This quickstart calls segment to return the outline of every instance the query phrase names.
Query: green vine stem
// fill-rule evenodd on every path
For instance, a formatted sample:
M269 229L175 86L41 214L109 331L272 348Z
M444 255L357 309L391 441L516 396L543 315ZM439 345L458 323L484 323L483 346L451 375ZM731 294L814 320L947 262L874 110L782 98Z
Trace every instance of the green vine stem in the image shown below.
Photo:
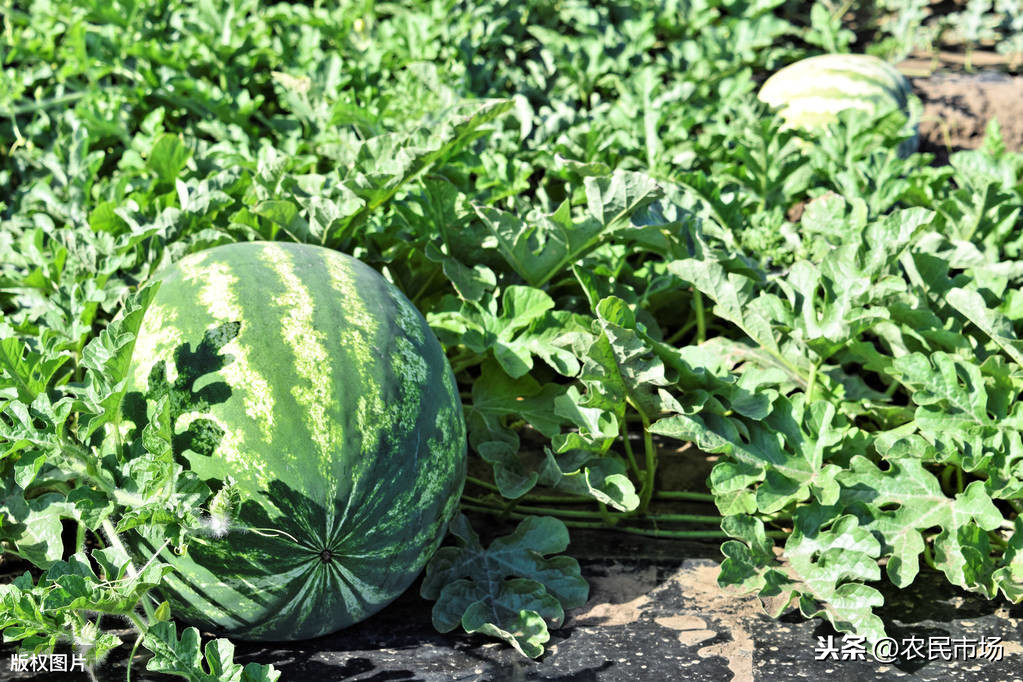
M129 618L139 633L134 643L128 658L126 668L126 682L130 682L131 669L138 647L142 642L151 623L155 622L154 617L150 611L147 616L149 623L145 622L134 612L127 614ZM145 605L145 601L143 597L142 603Z
M816 382L817 374L820 364L821 363L813 363L811 366L810 373L808 379L806 391L806 403L809 404L813 401L813 395Z
M901 386L900 382L896 380L892 380L886 389L884 393L886 398L891 398L895 393Z
M414 296L410 299L415 305L419 300L436 278L436 275L441 271L438 267L428 276Z
M459 353L449 361L454 374L456 375L468 368L481 364L484 360L486 356L469 350L466 350Z
M659 491L654 493L654 498L668 500L685 500L707 502L713 503L715 499L714 495L709 493L692 492L688 491Z
M567 518L601 518L608 520L610 512L579 510L566 510L548 507L518 505L516 508L518 512L529 515L549 515ZM657 522L704 523L716 524L721 522L721 516L674 514L661 514L642 517L632 517ZM482 499L464 495L463 500L469 504L485 507L498 512L502 511L504 507L495 506Z
M466 482L468 483L494 491L499 492L499 488L494 484L482 479L477 478L472 476L466 476Z
M108 472L97 466L98 458L83 447L70 440L64 440L60 446L60 451L69 461L76 472L82 475L109 497L119 502L118 496L119 490L117 485Z
M76 529L75 553L79 553L84 552L87 529L83 523L79 522Z
M145 633L149 626L146 622L141 619L138 614L134 613L130 613L126 615L140 633Z
M89 92L81 91L67 94L36 102L7 109L4 113L7 117L11 117L48 109L65 106L86 96Z
M950 464L945 466L940 475L940 483L942 490L947 491L950 489L951 482L951 478L953 471L956 467Z
M931 568L935 570L938 570L935 564L930 544L925 541L924 546L923 557L926 564Z
M119 552L126 556L130 556L120 539L118 534L110 519L104 519L101 524L102 529L109 544ZM137 573L129 558L127 569L129 575L134 577Z
M567 494L561 495L546 495L529 492L517 499L521 502L531 502L551 504L590 504L596 501L593 497ZM715 503L714 494L690 491L655 491L652 497L656 500L679 500L710 503ZM467 475L466 482L493 492L501 493L499 487L488 481Z
M101 525L104 535L112 547L128 558L127 567L128 574L132 580L136 579L141 573L135 569L128 552L121 541L118 533L109 519L104 519ZM149 622L155 621L155 616L152 607L144 597L139 600ZM153 555L141 569L143 571L156 559L159 554L170 541L165 539L165 542L155 551ZM140 631L144 631L144 627Z
M637 479L641 479L641 472L639 468L630 442L630 438L628 428L628 418L621 418L621 424L620 435L622 440L624 449L631 469Z
M643 436L645 456L645 479L642 485L640 495L640 501L637 511L641 514L646 513L653 495L657 466L657 451L652 439L652 435L649 430L650 424L649 420L643 411L633 404L634 409L640 414L643 422Z
M703 298L702 293L694 288L693 292L694 294L693 302L696 315L697 336L696 341L697 345L704 343L706 339L706 322Z
M501 508L501 513L506 517L514 511L519 505L518 500L510 499L505 501Z
M667 338L664 340L666 345L673 346L681 340L692 328L696 326L696 320L689 320Z
M661 522L696 523L711 523L718 524L722 521L722 516L710 515L670 514L657 514L643 517L638 517L644 520L649 520L655 522Z
M699 530L677 530L649 529L624 525L615 525L613 529L624 533L661 538L688 539L719 539L731 537L722 530L703 529ZM518 519L526 518L531 515L518 512L505 513L501 510L468 504L463 504L463 509L497 516ZM562 521L567 527L609 530L603 522L579 521L570 519ZM766 536L774 539L785 538L790 534L785 531L767 531Z
M126 682L130 682L131 678L131 670L134 659L139 646L144 638L144 634L140 633L134 643L128 658L126 673Z

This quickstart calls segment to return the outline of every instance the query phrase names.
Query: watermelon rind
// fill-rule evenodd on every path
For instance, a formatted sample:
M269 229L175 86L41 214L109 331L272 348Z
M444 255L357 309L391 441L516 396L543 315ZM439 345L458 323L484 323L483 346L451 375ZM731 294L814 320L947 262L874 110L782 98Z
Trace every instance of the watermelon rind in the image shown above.
M220 246L187 256L159 273L159 291L146 313L134 352L126 396L144 395L154 364L166 362L169 381L175 380L175 349L194 349L208 329L239 321L239 334L221 349L231 362L196 382L195 393L209 399L208 411L182 413L174 427L180 433L195 419L209 419L225 432L213 455L184 450L181 461L214 489L233 479L232 516L221 529L192 537L183 556L167 546L158 557L175 568L159 590L178 619L211 631L249 640L299 640L330 633L367 618L398 596L412 583L440 543L460 497L465 478L466 439L462 410L452 370L424 318L396 287L359 260L323 247L290 243L250 242ZM133 550L150 557L166 540L152 528L132 540Z
M906 156L918 149L918 124L922 108L907 78L891 64L875 56L862 54L826 54L800 60L781 69L768 78L759 89L758 98L778 111L786 126L812 131L820 131L827 125L836 121L838 111L859 110L871 115L897 108L907 116L907 124L912 130L912 137L899 146L900 156Z

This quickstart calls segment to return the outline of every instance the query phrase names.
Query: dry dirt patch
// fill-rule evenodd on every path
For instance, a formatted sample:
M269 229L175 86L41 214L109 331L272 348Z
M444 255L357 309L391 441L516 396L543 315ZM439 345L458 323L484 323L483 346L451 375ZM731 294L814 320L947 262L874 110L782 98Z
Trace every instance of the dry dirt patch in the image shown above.
M753 658L755 646L752 631L754 620L765 617L758 599L726 593L717 586L719 566L708 560L689 560L667 570L651 565L640 568L634 565L613 563L604 575L589 575L591 597L587 605L571 616L572 625L609 627L630 625L640 620L648 620L672 632L682 645L695 648L698 658L722 657L736 682L748 682L754 677Z
M935 153L939 163L946 159L949 153L964 149L972 149L981 146L989 120L997 119L1008 150L1023 151L1023 76L1013 76L997 71L982 71L977 73L941 72L911 79L914 90L924 103L924 110L920 125L921 151Z

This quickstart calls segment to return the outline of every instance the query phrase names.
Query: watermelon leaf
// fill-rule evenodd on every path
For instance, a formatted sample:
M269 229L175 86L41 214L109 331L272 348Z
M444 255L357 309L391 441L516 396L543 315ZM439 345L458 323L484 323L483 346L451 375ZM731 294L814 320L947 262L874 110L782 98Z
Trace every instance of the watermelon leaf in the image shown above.
M540 471L538 482L542 485L577 495L588 496L619 511L631 511L637 508L640 502L633 483L626 473L626 464L621 458L610 456L596 456L585 450L571 450L557 457L549 448L545 448L546 457Z
M128 560L124 559L119 565L103 567L108 574L108 580L100 580L93 570L86 555L81 552L64 561L57 562L46 572L45 579L63 588L59 602L54 597L47 601L48 608L62 608L81 609L125 616L133 613L141 599L172 570L170 566L157 562L148 563L141 572L133 575L127 574Z
M20 641L22 649L36 653L52 650L59 641L72 643L81 651L86 665L92 666L102 661L110 651L121 644L121 639L109 632L101 632L96 623L74 607L75 603L89 602L89 610L97 609L91 603L92 598L106 589L96 578L89 568L74 560L55 564L36 584L28 571L10 583L0 585L0 630L4 631L4 641ZM151 585L138 585L139 592L147 591Z
M46 493L26 500L25 491L12 480L0 490L0 507L3 511L0 528L0 540L13 545L7 550L45 569L60 559L63 553L63 544L61 539L62 519L74 518L73 506L67 502L66 496L58 492Z
M504 424L504 418L522 419L539 432L549 437L557 434L565 420L555 413L555 400L566 390L558 384L550 383L542 385L531 376L525 376L519 379L511 379L496 362L488 359L482 363L480 379L473 384L471 405L465 406L470 442L475 448L481 443L494 440L508 442L518 449L518 435Z
M154 655L147 664L148 670L185 678L190 682L275 682L281 675L273 666L250 663L244 667L233 661L234 645L226 639L210 640L202 650L199 632L195 627L186 628L178 639L175 623L168 621L160 621L149 627L142 642Z
M0 380L16 388L18 398L27 403L32 401L40 392L44 390L61 367L70 359L70 355L64 354L53 357L45 357L40 353L28 350L25 343L17 337L10 337L0 340Z
M497 314L498 302L496 297L489 296L475 300L464 300L459 310L432 314L429 319L433 328L458 334L461 342L471 351L482 356L491 351L503 370L514 379L522 378L534 368L533 356L539 357L563 376L572 377L579 373L579 362L570 348L571 341L578 333L588 331L586 318L569 312L552 310L556 303L541 289L513 284L505 289L500 299L501 312Z
M539 287L598 247L607 236L630 226L630 217L637 214L662 195L661 189L651 177L632 171L616 171L609 176L585 178L586 216L574 217L568 201L563 202L551 213L532 212L524 218L491 206L474 205L477 214L497 244L500 253L510 267L532 286Z
M78 408L82 414L79 420L78 437L85 442L99 427L115 418L124 393L124 380L128 373L136 335L141 325L144 314L158 289L159 284L147 284L128 298L120 315L86 345L82 352L81 366L85 369L85 381L82 385L70 387L80 401Z
M1004 558L1005 565L994 572L992 576L995 582L1007 599L1017 603L1023 599L1023 517L1017 517L1014 521L1013 532L1009 540Z
M560 626L564 617L564 609L582 606L588 598L588 586L575 559L564 556L545 557L564 551L568 544L568 533L564 523L552 517L526 517L512 534L497 539L485 550L465 515L458 515L449 529L458 541L460 547L442 547L428 565L421 591L422 597L436 601L433 610L433 623L440 632L449 632L460 624L468 633L479 632L503 639L524 655L535 658L544 652L543 644L549 640L547 625Z

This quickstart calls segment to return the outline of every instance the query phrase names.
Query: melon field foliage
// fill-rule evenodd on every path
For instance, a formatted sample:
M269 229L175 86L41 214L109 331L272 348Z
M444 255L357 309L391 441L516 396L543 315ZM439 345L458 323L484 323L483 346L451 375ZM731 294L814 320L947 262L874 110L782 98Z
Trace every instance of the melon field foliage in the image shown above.
M638 1L264 3L253 0L38 0L0 8L0 542L5 579L0 586L0 631L25 652L74 651L97 671L108 657L195 682L279 680L273 661L237 664L229 634L210 630L172 596L177 560L214 541L260 530L240 509L236 479L186 466L197 455L224 458L230 447L202 390L238 359L227 344L239 328L215 326L183 342L207 353L201 373L167 363L161 391L139 389L133 355L166 267L207 249L253 241L315 245L356 258L387 280L418 310L449 363L464 417L468 479L444 541L415 584L439 631L476 632L538 658L569 610L587 602L588 587L570 545L574 528L721 543L720 588L759 596L772 616L797 611L874 642L886 635L883 590L908 586L924 571L990 600L1023 601L1023 154L1007 145L994 121L979 149L952 150L942 165L929 153L899 153L916 133L899 107L844 109L820 130L794 128L756 95L766 78L787 65L828 51L898 55L899 23L923 25L908 2L860 26L846 24L831 3ZM1018 6L970 2L1008 54L1020 39ZM150 425L134 432L119 419L132 384ZM670 472L709 464L707 479L679 487ZM407 560L415 548L393 537L374 549ZM251 556L219 556L224 576L242 573ZM296 634L319 634L329 627L325 617ZM298 615L300 602L278 601L274 607ZM422 532L410 510L407 543ZM353 608L359 589L335 597Z

